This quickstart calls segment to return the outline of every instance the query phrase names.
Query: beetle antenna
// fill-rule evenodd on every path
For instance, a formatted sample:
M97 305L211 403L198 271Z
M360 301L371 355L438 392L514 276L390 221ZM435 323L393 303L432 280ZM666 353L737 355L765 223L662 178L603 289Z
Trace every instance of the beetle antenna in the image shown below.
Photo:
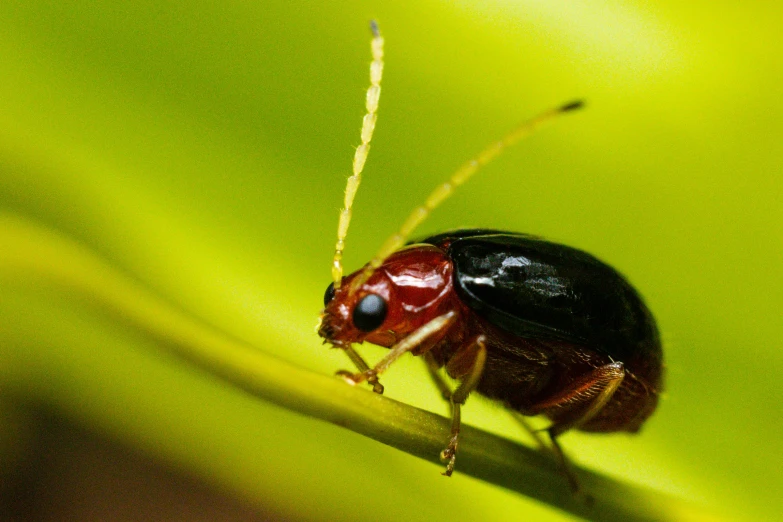
M366 108L367 112L363 119L361 133L361 145L356 149L353 161L353 174L347 180L344 198L344 204L339 216L337 238L331 271L335 289L340 288L343 274L342 260L346 237L352 214L352 206L359 186L361 182L361 176L369 151L371 141L377 118L377 112L381 89L380 85L383 71L384 40L380 33L377 22L373 20L369 23L372 34L371 47L373 60L370 66L370 86L367 91L366 98Z
M414 209L397 232L388 238L376 254L365 267L363 271L352 283L352 290L358 289L383 262L390 255L403 246L410 235L429 215L436 208L453 193L456 188L464 183L469 179L482 167L489 163L508 147L531 135L543 125L564 114L583 107L583 100L576 100L555 108L550 109L522 123L500 140L489 145L476 156L464 164L445 182L436 187L428 197L423 205Z

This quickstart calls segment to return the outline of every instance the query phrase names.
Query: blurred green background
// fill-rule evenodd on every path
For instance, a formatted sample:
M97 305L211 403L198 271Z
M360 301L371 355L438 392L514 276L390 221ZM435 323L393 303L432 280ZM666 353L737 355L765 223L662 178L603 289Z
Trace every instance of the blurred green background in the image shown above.
M782 283L783 42L779 33L783 10L777 2L547 2L543 1L369 2L53 2L3 0L0 11L0 211L24 217L81 243L163 299L272 355L325 374L348 366L342 354L323 348L313 329L329 274L338 208L360 127L369 63L368 19L378 18L387 43L386 64L378 125L348 240L346 268L358 269L431 188L482 147L533 113L576 97L586 98L588 109L561 121L505 154L432 216L420 233L462 226L495 227L530 232L586 249L613 264L636 284L658 318L665 344L668 391L639 437L568 434L562 442L575 460L599 471L691 499L728 518L754 520L780 517L783 412ZM446 481L438 467L339 428L300 416L252 398L171 357L140 333L49 287L0 276L0 478L6 491L19 492L19 469L38 458L51 423L73 426L274 518L317 520L436 520L569 519L555 510L459 474ZM389 397L446 413L420 362L410 357L390 370L384 381ZM518 428L497 406L472 397L463 413L466 422L522 441ZM362 353L375 361L383 350L363 346Z

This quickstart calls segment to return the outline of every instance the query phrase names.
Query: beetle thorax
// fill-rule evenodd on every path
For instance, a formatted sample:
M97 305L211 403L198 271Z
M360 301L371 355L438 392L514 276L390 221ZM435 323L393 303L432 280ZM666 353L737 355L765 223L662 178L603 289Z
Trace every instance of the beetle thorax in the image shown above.
M389 347L437 316L453 309L453 272L452 263L441 249L428 245L416 245L399 251L388 258L358 290L351 292L351 281L359 272L347 276L333 298L325 308L319 333L328 342L337 345L367 341L383 346ZM379 326L371 331L362 331L354 322L356 308L367 295L375 294L385 301L387 309L385 318Z

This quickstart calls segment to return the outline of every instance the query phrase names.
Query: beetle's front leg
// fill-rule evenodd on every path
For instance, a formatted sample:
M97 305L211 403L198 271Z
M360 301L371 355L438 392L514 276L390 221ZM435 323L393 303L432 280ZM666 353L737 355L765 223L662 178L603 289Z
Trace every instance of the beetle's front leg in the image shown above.
M364 360L349 344L341 347L345 352L357 368L361 375L372 371ZM377 374L368 374L365 378L366 381L373 386L373 391L379 394L383 394L384 389L383 385L378 382ZM356 384L359 382L354 378L356 374L350 372L346 370L341 370L335 373L351 384Z
M359 373L353 373L342 371L337 373L348 383L354 385L366 381L370 383L375 383L380 387L380 391L374 388L377 393L382 393L383 389L377 381L377 376L384 371L400 357L404 354L420 347L425 343L432 346L443 337L448 329L453 323L457 316L456 312L452 311L435 318L420 327L391 348L390 352L372 368L368 367L361 357L354 351L347 352L359 369ZM356 355L357 360L352 359L351 352Z

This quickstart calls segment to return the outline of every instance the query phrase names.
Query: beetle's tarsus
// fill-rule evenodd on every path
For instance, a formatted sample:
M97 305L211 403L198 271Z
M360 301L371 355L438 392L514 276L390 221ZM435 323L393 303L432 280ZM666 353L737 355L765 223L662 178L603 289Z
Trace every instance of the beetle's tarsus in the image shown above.
M446 468L442 475L445 476L450 477L454 471L458 444L458 436L451 436L448 446L440 452L440 461L446 464Z
M443 450L441 453L441 460L446 462L446 469L441 473L443 476L450 477L452 476L454 470L456 458L456 454L447 450Z
M341 377L345 382L353 386L365 381L372 386L374 393L383 394L384 390L384 386L378 381L377 373L371 369L359 373L355 373L345 370L336 371L336 375Z
M340 377L348 384L355 385L359 382L355 378L355 374L349 371L345 370L340 370L336 372L336 376Z

